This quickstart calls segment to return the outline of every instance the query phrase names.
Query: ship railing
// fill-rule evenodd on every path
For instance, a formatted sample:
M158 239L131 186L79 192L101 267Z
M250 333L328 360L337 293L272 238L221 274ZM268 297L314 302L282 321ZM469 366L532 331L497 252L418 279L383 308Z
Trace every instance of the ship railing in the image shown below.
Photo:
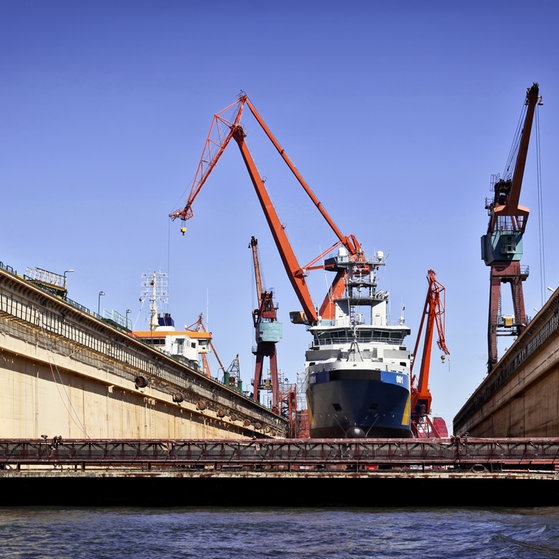
M393 332L374 332L375 336L365 335L366 333L357 330L356 335L323 336L316 338L313 345L317 345L316 341L318 341L318 347L342 344L349 344L355 341L359 343L384 343L394 345L401 345L403 341L402 336Z
M11 266L4 264L1 260L0 262L0 268L1 268L8 272L12 274L17 275L17 271Z

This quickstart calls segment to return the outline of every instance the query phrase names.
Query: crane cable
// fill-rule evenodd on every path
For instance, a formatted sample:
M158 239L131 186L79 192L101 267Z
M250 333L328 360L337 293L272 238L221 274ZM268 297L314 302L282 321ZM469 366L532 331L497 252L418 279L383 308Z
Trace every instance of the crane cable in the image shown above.
M526 104L523 104L517 124L510 149L503 174L503 180L510 180L514 172L514 166L516 162L518 154L526 112L527 112L527 108Z
M543 197L541 171L541 154L540 133L539 110L536 110L534 115L535 121L536 162L537 199L538 209L538 229L540 278L540 289L541 307L544 304L546 291L545 261L544 232ZM503 177L506 180L511 178L514 170L510 168L516 159L519 147L523 123L527 109L526 104L524 104L521 110L520 115L507 161Z
M536 163L537 185L538 215L538 224L540 279L540 286L541 306L543 306L545 300L546 286L546 281L545 272L546 268L545 263L544 229L543 202L543 194L541 172L541 156L540 135L539 112L537 110L535 114L536 120Z
M170 297L170 288L171 266L170 261L171 263L171 228L172 220L168 219L168 223L167 246L167 264L168 286L168 297Z

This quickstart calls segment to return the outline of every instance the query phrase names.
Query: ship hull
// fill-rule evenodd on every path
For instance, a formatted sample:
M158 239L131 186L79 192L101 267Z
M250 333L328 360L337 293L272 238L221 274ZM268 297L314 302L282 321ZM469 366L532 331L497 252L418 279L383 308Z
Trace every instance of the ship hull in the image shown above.
M410 396L409 375L396 372L373 369L342 368L329 371L309 372L309 382L306 395L309 410L313 410L310 419L310 437L317 438L395 437L400 438L407 438L412 436L410 420Z

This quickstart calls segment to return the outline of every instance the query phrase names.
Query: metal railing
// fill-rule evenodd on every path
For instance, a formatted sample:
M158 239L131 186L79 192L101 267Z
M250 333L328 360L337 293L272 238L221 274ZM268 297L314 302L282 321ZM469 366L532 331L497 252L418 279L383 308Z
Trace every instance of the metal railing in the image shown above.
M305 439L177 440L165 439L143 440L65 440L60 437L50 439L46 437L37 440L17 439L0 439L0 469L18 469L28 467L54 467L69 466L77 469L127 467L145 470L160 469L247 470L290 471L302 470L328 471L365 471L393 469L401 471L425 470L486 471L490 472L555 470L559 463L559 439L472 439L462 438L434 439Z

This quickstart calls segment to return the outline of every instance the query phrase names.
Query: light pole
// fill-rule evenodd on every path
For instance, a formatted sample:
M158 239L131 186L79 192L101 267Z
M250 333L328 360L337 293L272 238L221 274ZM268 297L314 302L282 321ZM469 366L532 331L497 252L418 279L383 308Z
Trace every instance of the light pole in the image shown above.
M98 296L98 303L97 314L100 315L100 311L101 297L106 295L104 291L99 291Z
M126 312L126 328L129 329L129 321L128 317L131 312L131 309L127 309Z

